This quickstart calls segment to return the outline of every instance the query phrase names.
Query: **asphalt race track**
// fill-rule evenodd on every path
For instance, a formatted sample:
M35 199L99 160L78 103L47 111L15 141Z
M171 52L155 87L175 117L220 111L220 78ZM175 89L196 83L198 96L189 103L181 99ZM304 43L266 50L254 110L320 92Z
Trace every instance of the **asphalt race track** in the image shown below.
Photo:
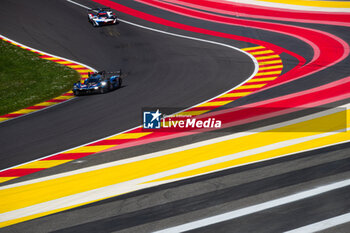
M0 124L0 170L94 141L140 125L141 108L151 106L186 108L214 97L234 87L252 75L255 67L250 57L239 51L215 44L177 37L134 26L122 21L117 25L95 28L87 22L86 8L64 0L16 0L3 0L0 4L3 11L0 17L0 34L31 47L88 65L98 70L112 71L121 68L125 74L122 88L106 94L82 96L49 109ZM163 183L157 179L151 181L160 183L109 198L98 198L83 205L67 208L24 220L1 229L1 232L152 232L156 231L173 232L189 231L196 232L285 232L350 213L350 186L345 185L322 192L316 189L340 182L348 182L350 178L350 143L349 138L339 143L296 152L286 156L228 167L175 179ZM202 19L189 11L184 15L172 8L171 1L134 0L77 0L76 3L93 8L113 2L164 19L181 24L266 42L286 50L280 54L283 64L283 74L287 76L298 65L298 59L285 52L290 51L303 57L306 64L315 61L315 47L293 36L272 31ZM34 187L42 188L29 183L33 180L107 164L124 159L136 159L142 155L159 152L229 135L232 131L204 133L95 154L4 183L0 188L20 182L27 182ZM230 108L252 104L289 94L293 94L333 83L350 75L350 60L348 56L324 69L322 65L327 66L326 51L319 51L320 62L310 67L316 71L298 79L266 89L239 99L223 107ZM244 40L234 40L164 25L127 14L124 10L117 14L122 20L171 33L217 42L241 48L257 46ZM349 26L277 21L267 18L259 21L266 23L280 23L324 32L349 44L350 40ZM283 117L254 122L233 130L246 131L270 124L295 119L299 113L292 113ZM350 222L345 221L325 228L323 232L350 232ZM326 104L320 103L321 107L334 107L349 104L349 96ZM55 184L74 189L75 180L67 178L66 182L48 184L48 190L55 190ZM312 193L289 202L283 202L283 197L302 194L308 190ZM121 180L122 173L113 173L104 167L102 171ZM26 190L29 199L36 199L39 193ZM216 15L246 20L251 18L231 16L222 12ZM327 47L328 57L335 56L331 48ZM202 150L203 158L208 154L217 152ZM81 186L88 184L90 179L81 180ZM222 214L234 212L228 220ZM108 184L109 175L99 182ZM153 168L140 167L140 173ZM170 152L182 157L181 151ZM298 232L311 232L316 227ZM160 9L162 3L170 3ZM188 1L179 1L185 6ZM250 144L260 144L253 140ZM191 5L190 11L197 7ZM208 8L202 11L208 13Z
M253 71L254 67L249 57L241 53L218 46L165 35L123 24L101 28L93 28L87 21L86 10L61 0L57 1L30 1L6 1L1 3L6 11L1 17L5 20L15 14L21 16L0 29L3 34L27 45L56 55L76 60L89 65L98 70L114 71L121 68L126 75L122 89L103 95L87 96L81 97L57 107L54 111L48 110L26 119L17 119L0 125L1 134L7 136L1 138L2 151L0 159L1 169L80 145L140 125L141 108L149 106L159 106L184 108L196 104L213 97L233 87L249 77Z

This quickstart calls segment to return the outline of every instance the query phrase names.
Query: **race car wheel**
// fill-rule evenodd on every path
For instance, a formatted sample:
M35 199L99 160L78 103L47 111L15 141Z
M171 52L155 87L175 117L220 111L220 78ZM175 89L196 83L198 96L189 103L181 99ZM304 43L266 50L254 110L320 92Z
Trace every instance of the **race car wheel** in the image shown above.
M104 94L106 92L104 88L102 86L100 89L100 94Z
M108 90L110 91L114 89L113 85L110 83L108 85Z
M73 94L76 96L79 96L80 94L80 92L76 90L74 92L73 90Z

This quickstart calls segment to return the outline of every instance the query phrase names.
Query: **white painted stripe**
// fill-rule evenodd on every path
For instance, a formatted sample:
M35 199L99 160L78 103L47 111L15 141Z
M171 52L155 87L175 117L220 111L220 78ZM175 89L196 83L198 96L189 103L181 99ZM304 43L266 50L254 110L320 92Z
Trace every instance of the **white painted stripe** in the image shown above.
M350 222L350 213L349 213L338 216L315 223L302 227L292 230L285 232L286 233L303 233L307 232L309 233L316 232L331 228L345 223Z
M242 137L255 134L266 131L302 122L316 118L343 111L345 107L350 106L350 103L339 107L299 118L284 122L251 130L251 132L244 132L236 133L203 141L182 146L157 152L147 154L130 158L93 166L54 175L35 179L7 185L0 187L0 190L12 188L40 182L44 181L73 175L101 169L135 162L153 158L159 157L164 155L192 149L224 141Z
M255 205L236 210L222 214L192 222L177 226L158 231L155 233L175 233L187 231L204 227L214 224L248 215L283 205L298 201L304 199L308 198L341 188L345 187L350 185L350 179L346 179L348 180L341 181L331 184L319 187L287 196ZM305 232L310 232L308 231L302 231Z
M259 1L255 0L225 0L227 1L237 3L248 4L266 7L280 8L285 9L291 10L291 9L295 10L306 11L310 11L329 12L350 12L350 9L348 8L325 7L307 6L288 4L271 2L267 2L262 0Z
M254 65L254 70L252 74L244 81L227 91L207 100L197 104L193 106L173 114L176 114L180 112L185 111L189 109L207 102L220 96L233 90L239 86L240 86L255 76L259 69L259 64L255 58L255 57L250 54L247 52L233 46L228 45L221 43L202 39L186 36L159 30L137 24L120 19L119 18L120 21L130 25L149 30L169 35L182 38L194 40L208 43L226 47L230 48L243 53L252 59L252 61ZM82 145L62 151L27 162L4 169L0 170L0 172L30 163L62 153L71 150L90 144L96 142L118 135L122 134L129 131L139 128L142 125L111 135L108 136ZM70 0L66 0L69 2L87 9L92 9L88 7ZM81 64L80 63L73 61L72 62L79 64ZM59 58L61 57L55 56ZM89 68L91 67L86 66Z

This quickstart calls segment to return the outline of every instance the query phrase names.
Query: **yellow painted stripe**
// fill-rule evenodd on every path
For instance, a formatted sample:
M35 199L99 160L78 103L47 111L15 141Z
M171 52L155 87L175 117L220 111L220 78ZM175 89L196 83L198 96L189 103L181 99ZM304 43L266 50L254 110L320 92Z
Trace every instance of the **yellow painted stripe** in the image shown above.
M146 132L142 133L127 133L121 134L107 138L110 139L137 139L145 136L151 134L151 132Z
M256 50L261 49L265 49L265 47L261 46L258 46L254 47L250 47L241 49L241 50L248 51Z
M267 56L257 57L255 58L259 61L268 59L277 58L281 58L277 55L270 55L272 56Z
M84 153L95 152L99 152L105 150L109 148L114 147L114 145L104 145L102 146L85 146L81 147L71 150L64 152L65 153Z
M350 8L350 2L346 1L319 1L301 0L259 0L257 1L269 2L287 4L305 6L320 7L341 8Z
M78 69L80 70L75 70L80 73L93 72L92 70L88 69Z
M225 94L221 96L220 95L220 99L222 97L242 97L250 94L251 93L253 92L237 92L235 93L231 93Z
M75 64L69 61L57 61L57 63L62 64L73 64L71 65Z
M0 122L5 121L10 119L12 118L0 117Z
M274 60L272 61L263 61L265 62L260 61L259 64L259 65L263 65L278 64L282 64L282 61L280 60Z
M320 132L328 132L343 129L344 116L344 112L329 115L268 131L240 137L200 147L134 162L73 175L40 182L11 188L0 190L0 211L1 213L30 206L36 204L87 191L139 178L204 161L272 144L293 139L320 134ZM338 135L346 135L345 138L350 138L349 132L344 133L338 133Z
M11 113L16 114L25 114L30 113L38 110L36 109L23 109L19 110Z
M182 116L195 116L203 114L210 111L211 110L197 110L199 111L193 110L195 111L186 111L179 113L175 114L177 115ZM192 108L195 109L195 108L196 107Z
M74 97L75 96L62 96L64 95L54 98L55 99L59 100L66 99L70 99Z
M213 102L209 102L202 104L196 107L200 107L215 106L221 106L229 103L233 101L215 101Z
M44 57L46 58L41 58L43 59L55 61L56 60L61 60L59 58L53 57Z
M265 50L263 51L251 52L252 55L259 55L263 54L274 53L274 51L270 50Z
M60 165L66 163L73 160L42 160L40 161L36 161L26 164L16 167L15 168L15 169L30 168L48 168Z
M248 83L258 82L267 81L271 81L276 79L278 77L276 76L277 77L262 78L255 78L248 81Z
M68 67L73 68L86 68L84 66L80 65L68 65Z
M56 102L44 102L40 103L33 106L51 106L57 104Z
M0 177L0 183L1 183L14 179L19 178L17 177Z
M259 67L259 71L263 70L267 70L276 69L283 68L283 65L279 65L275 66L271 66L263 67Z
M267 84L256 84L254 85L244 85L237 88L236 89L236 90L240 90L243 89L241 90L246 89L253 89L260 88L266 85Z
M264 72L258 73L254 76L259 76L272 75L276 74L277 75L281 73L281 71L273 71L269 72Z

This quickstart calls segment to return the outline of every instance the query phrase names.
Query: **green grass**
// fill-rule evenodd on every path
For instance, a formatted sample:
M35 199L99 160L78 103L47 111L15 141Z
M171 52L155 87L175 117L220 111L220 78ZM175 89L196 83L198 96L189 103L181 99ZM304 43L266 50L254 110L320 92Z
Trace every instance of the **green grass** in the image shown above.
M58 96L64 93L72 88L74 82L77 82L80 78L79 74L74 70L65 66L46 60L39 58L39 55L29 51L22 49L7 42L0 40L0 116L23 108L31 106Z

